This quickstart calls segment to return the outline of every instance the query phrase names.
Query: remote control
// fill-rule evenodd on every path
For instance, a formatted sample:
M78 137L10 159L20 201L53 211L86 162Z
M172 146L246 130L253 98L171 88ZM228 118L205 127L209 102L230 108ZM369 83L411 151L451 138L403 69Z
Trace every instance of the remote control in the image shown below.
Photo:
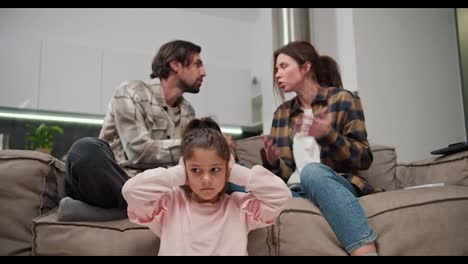
M444 148L432 151L431 154L436 155L446 155L456 153L461 151L468 150L468 142L457 142L459 143L449 144L449 146Z

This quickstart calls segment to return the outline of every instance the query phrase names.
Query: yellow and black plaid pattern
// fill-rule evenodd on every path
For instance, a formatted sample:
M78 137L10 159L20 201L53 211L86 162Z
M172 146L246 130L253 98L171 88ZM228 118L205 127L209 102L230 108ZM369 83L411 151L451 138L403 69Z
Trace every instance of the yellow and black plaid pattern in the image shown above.
M321 149L320 157L322 163L328 166L346 178L361 191L361 195L365 195L377 191L370 184L360 177L358 171L367 169L371 165L373 158L367 139L367 134L365 126L365 121L360 98L349 91L334 87L320 87L316 97L312 103L312 107L314 116L319 116L323 108L328 106L328 112L331 118L331 122L332 129L327 135L316 139ZM294 129L295 122L302 119L303 112L296 97L280 105L275 112L270 133L270 137L280 152L280 165L276 170L271 168L265 158L264 150L262 150L262 155L263 165L271 170L277 175L287 182L290 176L296 168L292 152L293 140L295 132Z

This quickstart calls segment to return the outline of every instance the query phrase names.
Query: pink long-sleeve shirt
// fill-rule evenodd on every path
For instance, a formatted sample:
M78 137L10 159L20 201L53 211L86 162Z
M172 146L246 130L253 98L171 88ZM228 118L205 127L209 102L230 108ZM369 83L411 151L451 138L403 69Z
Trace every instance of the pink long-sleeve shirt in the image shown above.
M128 214L130 221L149 227L161 240L159 255L247 255L247 244L249 231L271 225L291 199L291 192L283 181L266 169L260 166L255 166L251 169L235 164L232 169L229 182L239 185L244 186L249 193L235 192L230 195L224 194L217 203L198 203L188 197L180 187L186 180L184 169L181 165L169 168L159 168L147 170L128 180L123 186L122 193L128 204Z

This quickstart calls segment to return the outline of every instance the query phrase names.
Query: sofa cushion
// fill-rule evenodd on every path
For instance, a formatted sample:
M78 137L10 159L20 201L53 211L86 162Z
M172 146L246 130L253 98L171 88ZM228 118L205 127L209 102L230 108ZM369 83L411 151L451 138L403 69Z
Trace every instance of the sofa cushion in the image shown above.
M456 186L425 188L384 192L370 195L359 198L365 210L371 225L378 235L377 244L379 254L384 255L468 255L468 246L465 239L468 235L468 197L468 187ZM274 229L274 239L270 246L274 248L275 255L347 255L318 208L306 199L298 198L293 198L292 204L280 215Z
M63 163L49 155L39 152L22 150L0 150L0 178L2 182L0 186L0 227L0 255L31 255L32 221L33 219L57 206L59 200L64 194L63 180L64 176L64 167Z
M308 200L301 198L293 198L290 204L280 215L274 227L274 236L273 243L268 246L273 248L273 255L281 256L306 255L346 255L345 251L343 250L326 220L321 214L320 210L312 203Z
M373 156L373 161L369 169L367 170L360 171L360 175L369 182L372 186L376 188L380 188L386 190L391 190L400 189L400 187L396 177L397 158L395 150L396 148L382 145L371 145L371 149Z
M56 209L38 218L34 219L33 234L33 255L59 255L63 256L72 255L82 255L86 256L101 255L146 255L153 256L157 255L159 248L159 238L147 228L130 222L126 219L102 222L62 222L58 220Z
M442 183L446 185L455 185L468 186L468 151L464 151L457 153L444 156L440 156L428 159L405 163L399 163L397 169L396 176L398 180L403 187L407 187L427 184Z
M267 227L253 230L249 233L248 238L248 248L247 248L249 256L269 256L274 255L273 248L268 245L273 245L273 234L274 226L269 226Z
M147 255L152 256L157 255L159 248L160 241L156 235L147 228L130 222L127 219L103 222L62 222L58 220L57 213L55 209L38 218L34 219L33 234L33 255L81 255L85 256L102 255ZM272 232L271 227L254 230L249 233L249 238L248 249L249 255L270 255L270 248L265 245L271 244Z
M263 147L263 136L259 135L260 136L255 136L243 139L236 140L236 152L239 159L239 163L250 168L256 165L261 165L262 163L260 152Z

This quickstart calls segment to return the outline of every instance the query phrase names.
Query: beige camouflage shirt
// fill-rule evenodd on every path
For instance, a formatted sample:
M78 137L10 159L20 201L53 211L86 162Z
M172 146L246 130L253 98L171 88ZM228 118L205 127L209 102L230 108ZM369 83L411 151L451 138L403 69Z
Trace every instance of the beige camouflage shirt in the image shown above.
M170 108L166 103L162 92L162 88L158 79L153 79L147 84L141 81L130 81L122 83L114 93L109 103L108 108L99 137L105 141L109 142L119 165L125 169L130 177L146 169L162 166L166 167L176 165L180 157L180 146L183 130L195 116L194 110L190 103L181 97L178 103L179 109Z

